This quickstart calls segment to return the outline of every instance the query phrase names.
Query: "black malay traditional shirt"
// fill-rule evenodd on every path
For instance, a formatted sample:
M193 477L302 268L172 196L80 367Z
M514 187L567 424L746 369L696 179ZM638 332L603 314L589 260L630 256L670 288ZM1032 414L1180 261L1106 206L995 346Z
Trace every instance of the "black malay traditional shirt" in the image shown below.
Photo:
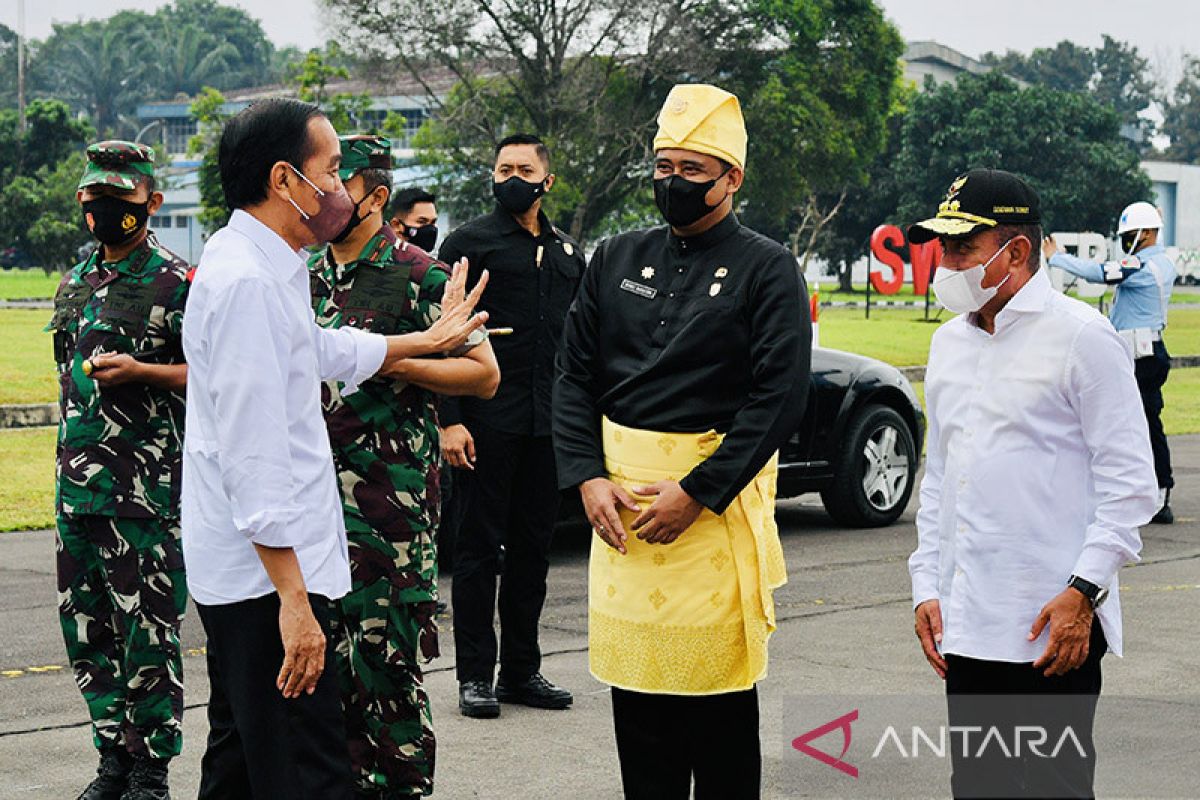
M732 212L714 227L694 237L680 238L664 227L618 235L601 243L591 260L565 328L554 395L554 437L560 484L564 489L605 474L600 423L602 415L623 426L671 433L722 432L726 437L716 452L680 481L684 491L715 513L721 514L793 432L803 417L808 392L811 351L811 324L805 284L794 257L778 243L740 225Z
M450 234L439 249L439 260L450 266L463 257L469 258L469 286L474 286L484 269L489 270L489 282L477 309L489 312L488 328L513 327L513 334L490 338L502 376L497 394L490 400L466 397L444 398L439 409L441 425L478 422L505 433L548 437L551 432L551 397L555 371L555 357L565 318L586 264L579 245L552 225L544 213L539 213L541 235L535 238L507 212L498 206L493 212L470 221Z

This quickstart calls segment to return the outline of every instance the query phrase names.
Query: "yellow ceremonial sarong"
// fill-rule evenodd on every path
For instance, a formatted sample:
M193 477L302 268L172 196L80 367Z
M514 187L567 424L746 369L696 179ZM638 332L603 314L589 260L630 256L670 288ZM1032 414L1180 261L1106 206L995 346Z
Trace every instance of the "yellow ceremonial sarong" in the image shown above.
M623 556L594 535L589 566L589 654L591 674L606 684L638 692L683 695L705 695L749 689L766 675L768 638L775 628L773 590L786 583L787 575L774 514L778 458L776 454L719 517L706 508L694 523L671 544L647 544L630 533ZM714 431L700 434L659 433L620 426L606 418L602 420L603 446L609 478L627 490L666 479L679 480L715 452L724 437ZM628 533L636 514L622 509L621 518Z

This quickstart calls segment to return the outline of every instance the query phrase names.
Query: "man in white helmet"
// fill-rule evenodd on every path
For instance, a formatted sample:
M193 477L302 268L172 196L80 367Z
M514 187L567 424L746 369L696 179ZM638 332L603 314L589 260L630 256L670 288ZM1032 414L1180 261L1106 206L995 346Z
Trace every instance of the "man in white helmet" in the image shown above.
M1176 267L1157 240L1163 224L1158 210L1149 202L1135 202L1125 208L1119 219L1118 230L1124 257L1118 260L1101 263L1085 260L1060 251L1051 237L1045 237L1042 250L1049 264L1094 283L1104 283L1114 287L1114 298L1109 319L1134 353L1136 377L1148 423L1159 490L1160 507L1152 523L1171 524L1175 520L1169 502L1173 481L1168 443L1160 418L1164 403L1161 391L1170 371L1170 359L1161 335L1166 326L1171 292L1176 278Z

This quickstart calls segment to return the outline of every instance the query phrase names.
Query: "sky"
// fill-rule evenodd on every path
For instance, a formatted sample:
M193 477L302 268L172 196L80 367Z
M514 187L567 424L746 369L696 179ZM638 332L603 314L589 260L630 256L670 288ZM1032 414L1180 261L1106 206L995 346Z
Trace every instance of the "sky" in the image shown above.
M1070 39L1083 46L1099 46L1103 32L1135 44L1156 70L1174 79L1184 50L1200 54L1200 3L1195 0L1011 0L1000 3L987 3L976 0L878 0L906 40L932 39L974 57L988 51L1029 50ZM322 45L324 26L318 0L221 0L242 7L260 20L269 38L278 46L293 45L306 48ZM18 3L25 2L27 31L32 38L46 38L52 22L105 16L125 7L151 10L163 4L162 0L0 0L0 22L16 28Z

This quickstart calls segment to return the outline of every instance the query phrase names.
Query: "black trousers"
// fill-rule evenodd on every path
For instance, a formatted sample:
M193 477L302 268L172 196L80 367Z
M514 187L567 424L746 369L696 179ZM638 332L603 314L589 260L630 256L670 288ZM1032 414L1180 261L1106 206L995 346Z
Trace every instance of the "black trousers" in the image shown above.
M1108 645L1098 620L1094 620L1087 659L1080 667L1061 676L1047 677L1030 663L993 662L947 654L946 687L950 727L976 727L981 730L965 738L950 737L953 772L951 786L954 798L1094 798L1095 749L1093 735L1095 712L1101 688L1101 661ZM1016 726L1044 728L1047 740L1034 751L1028 744L1037 734L1023 733L1018 755ZM1007 744L1008 755L995 740L982 747L993 726ZM1068 725L1078 744L1063 738Z
M688 800L694 783L695 800L758 800L761 789L761 755L757 690L751 690L706 696L687 696L639 693L613 687L612 696L614 723L625 800Z
M325 670L313 694L285 700L275 684L284 657L279 628L279 596L273 594L224 606L197 606L207 637L207 661L211 690L208 714L210 730L203 759L199 800L293 800L351 800L353 783L333 654L336 645L330 632L330 601L310 594L313 610L327 637Z
M546 594L550 547L560 500L551 438L508 434L468 421L467 426L475 441L476 455L475 470L456 470L453 483L462 511L455 551L453 593L453 619L456 650L456 672L459 681L492 681L498 659L503 677L518 682L540 670L541 655L538 640L538 625ZM493 621L498 604L501 633L499 655Z
M1160 488L1170 488L1174 486L1168 442L1160 416L1164 406L1162 390L1170 372L1170 358L1163 341L1154 342L1154 355L1135 360L1135 374L1148 424L1157 480Z

